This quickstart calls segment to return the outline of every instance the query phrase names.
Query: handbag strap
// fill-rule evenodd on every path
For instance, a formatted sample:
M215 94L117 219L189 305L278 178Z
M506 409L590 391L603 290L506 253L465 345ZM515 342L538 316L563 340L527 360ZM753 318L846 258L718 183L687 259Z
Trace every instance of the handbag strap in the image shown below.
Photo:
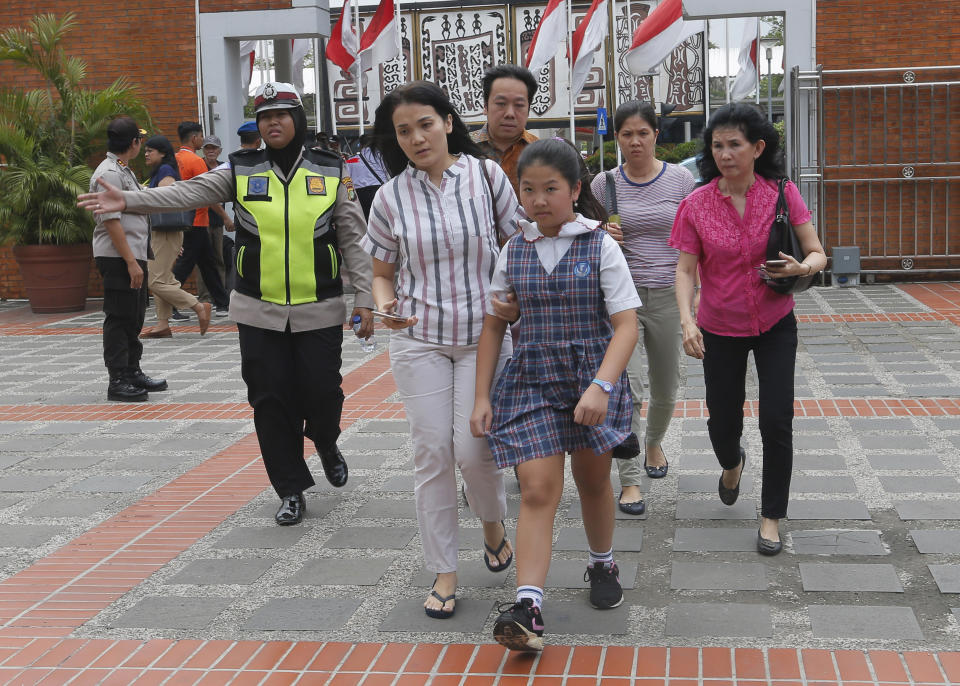
M618 207L616 193L616 180L614 170L609 170L605 172L605 196L608 214L618 214Z
M497 216L494 193L492 182L486 166L486 159L479 159L481 170L489 192L490 197L491 215L493 219L495 234L498 240L499 240L501 234L499 222Z
M776 218L778 221L783 220L789 224L789 208L785 196L785 191L786 185L789 180L788 177L781 177L778 181L778 197L776 205Z

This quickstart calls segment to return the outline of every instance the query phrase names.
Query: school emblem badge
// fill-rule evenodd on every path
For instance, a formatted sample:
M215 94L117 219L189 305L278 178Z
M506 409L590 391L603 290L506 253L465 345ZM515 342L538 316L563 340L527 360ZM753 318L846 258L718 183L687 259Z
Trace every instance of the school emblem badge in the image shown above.
M267 100L275 98L277 95L277 91L275 87L272 83L266 83L263 89L262 97Z
M248 177L248 181L247 196L267 196L269 185L269 180L267 177L259 176Z
M306 176L307 192L308 195L326 195L325 180L323 176Z
M573 272L576 277L582 278L588 276L591 272L591 267L589 263L585 261L580 261L575 264L573 268Z

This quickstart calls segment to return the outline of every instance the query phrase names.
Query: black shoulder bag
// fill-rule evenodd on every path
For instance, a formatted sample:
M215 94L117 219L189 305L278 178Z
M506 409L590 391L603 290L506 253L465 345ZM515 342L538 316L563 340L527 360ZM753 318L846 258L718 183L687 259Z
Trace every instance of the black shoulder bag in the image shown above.
M805 257L793 227L789 219L789 210L785 197L785 186L789 179L785 177L778 180L778 196L775 213L775 218L771 226L766 251L766 260L773 260L782 259L778 253L783 253L791 256L801 263ZM779 294L793 294L805 291L812 285L815 273L803 276L795 276L765 280L766 285Z

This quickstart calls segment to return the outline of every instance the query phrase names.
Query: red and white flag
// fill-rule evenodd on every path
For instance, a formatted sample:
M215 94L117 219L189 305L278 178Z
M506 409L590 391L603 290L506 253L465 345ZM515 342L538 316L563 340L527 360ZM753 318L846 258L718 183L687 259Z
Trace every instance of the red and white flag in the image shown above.
M359 38L353 26L353 15L350 0L345 0L340 16L327 43L326 54L327 59L332 62L343 70L356 75L356 62L359 50Z
M553 58L561 44L565 43L569 32L565 0L550 0L541 18L527 52L526 67L536 73Z
M376 66L392 60L400 54L399 35L399 20L395 9L394 0L381 0L375 13L361 36L359 54L361 69L364 72Z
M694 35L705 30L704 20L684 21L682 14L682 0L663 0L641 23L634 34L630 50L626 54L625 58L628 69L632 74L639 75L651 73L665 59L669 56L675 47Z
M601 46L607 33L608 27L607 5L606 0L593 0L589 10L573 34L572 43L572 54L573 70L571 81L574 98L580 93L586 81L594 62L595 51Z
M243 92L247 93L250 85L255 58L255 52L257 41L253 40L244 40L239 43L241 81Z
M758 17L749 17L744 22L744 28L740 44L740 50L738 58L739 70L731 86L730 100L739 100L744 99L758 86L758 69L757 65L758 43Z
M291 46L292 76L294 85L302 94L303 90L303 81L304 61L311 48L312 43L312 39L291 39Z

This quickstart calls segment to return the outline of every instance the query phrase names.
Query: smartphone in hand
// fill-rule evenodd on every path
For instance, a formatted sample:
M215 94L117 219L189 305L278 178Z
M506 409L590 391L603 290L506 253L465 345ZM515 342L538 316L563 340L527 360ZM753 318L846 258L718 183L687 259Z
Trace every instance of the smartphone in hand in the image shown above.
M372 314L379 317L383 319L399 322L407 322L408 317L391 313L388 313L376 310L372 310Z
M777 259L775 260L767 260L764 265L767 269L772 267L775 268L783 267L787 265L787 260L783 259Z

